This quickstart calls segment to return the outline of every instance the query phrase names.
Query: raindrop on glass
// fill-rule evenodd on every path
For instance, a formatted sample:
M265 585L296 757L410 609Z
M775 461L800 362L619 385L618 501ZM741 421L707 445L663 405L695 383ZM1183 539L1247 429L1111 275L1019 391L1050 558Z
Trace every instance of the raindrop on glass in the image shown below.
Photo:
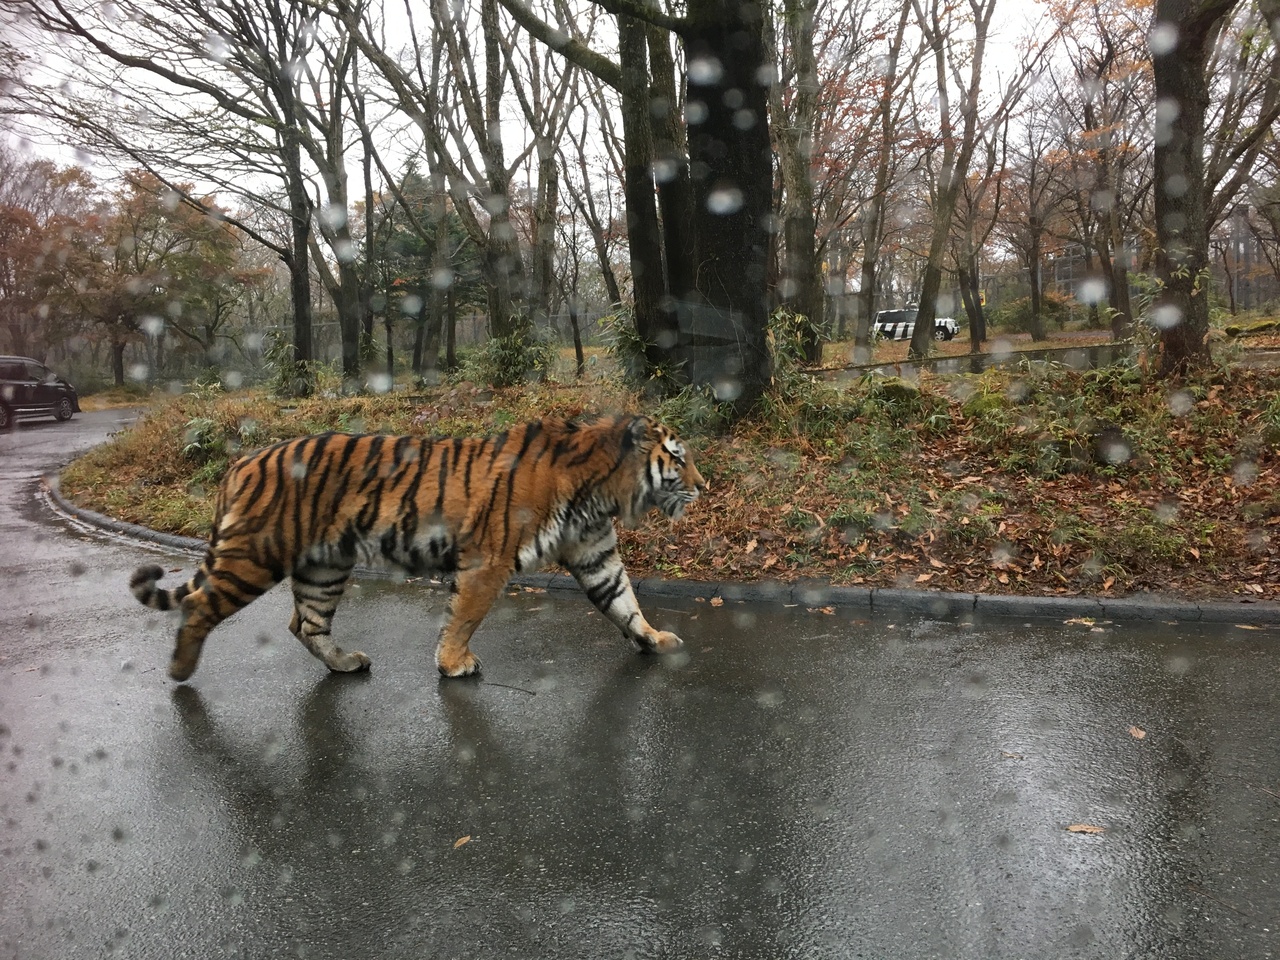
M712 190L707 199L707 208L713 213L719 215L731 215L740 211L744 201L743 194L738 188L725 186Z
M713 57L704 56L696 58L689 63L687 73L689 82L699 85L711 85L717 83L723 75L723 68L719 60Z
M1181 323L1183 316L1181 309L1174 305L1168 304L1163 304L1152 309L1151 314L1152 323L1160 330L1169 330Z
M1194 399L1191 393L1186 390L1177 390L1170 393L1168 397L1168 404L1170 411L1173 415L1181 417L1191 412L1194 407Z
M1172 52L1177 46L1179 38L1178 29L1173 23L1161 22L1154 25L1148 36L1149 49L1154 56L1163 56Z
M1104 300L1107 295L1106 282L1099 278L1087 278L1080 285L1079 292L1080 300L1086 304L1098 303Z

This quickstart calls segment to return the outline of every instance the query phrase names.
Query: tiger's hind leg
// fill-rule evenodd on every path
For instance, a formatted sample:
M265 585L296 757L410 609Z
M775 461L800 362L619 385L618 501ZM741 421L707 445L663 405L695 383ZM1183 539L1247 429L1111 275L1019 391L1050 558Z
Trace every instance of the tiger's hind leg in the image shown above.
M303 564L294 569L292 576L292 588L295 604L290 630L303 644L312 655L323 661L332 672L351 672L368 669L370 665L370 658L361 651L344 651L333 642L331 635L332 620L352 571L350 566L335 567L312 564Z
M436 653L436 661L439 672L446 677L461 677L480 672L480 660L469 650L469 642L475 630L488 612L509 578L509 572L501 568L480 567L459 572L454 584L449 616L441 630Z
M178 632L169 670L170 677L179 682L189 679L197 667L204 643L210 631L221 622L247 605L275 585L281 578L278 572L248 559L229 560L219 555L210 555L208 570L199 587L182 599L183 622Z

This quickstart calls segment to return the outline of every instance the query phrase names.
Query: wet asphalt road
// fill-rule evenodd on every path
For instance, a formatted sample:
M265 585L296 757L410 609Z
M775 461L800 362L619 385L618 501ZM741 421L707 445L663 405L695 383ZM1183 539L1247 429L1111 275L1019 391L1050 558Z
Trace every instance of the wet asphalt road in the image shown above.
M80 530L55 517L36 496L38 475L114 429L121 415L102 412L0 435L0 794L0 957L617 958L1258 958L1280 956L1280 631L1154 623L970 622L873 618L749 604L641 600L652 621L685 637L687 654L667 659L636 656L581 596L525 593L505 599L476 634L484 680L439 682L430 657L447 595L423 585L362 581L338 613L336 633L373 657L371 674L332 677L287 633L288 592L279 588L218 629L191 684L176 686L165 675L172 623L129 597L126 576L141 561L191 570L192 558Z

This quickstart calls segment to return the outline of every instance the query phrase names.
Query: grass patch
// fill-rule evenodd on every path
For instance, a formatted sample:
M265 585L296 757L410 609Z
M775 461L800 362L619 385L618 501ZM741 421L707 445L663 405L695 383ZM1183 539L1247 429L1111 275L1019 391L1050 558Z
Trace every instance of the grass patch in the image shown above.
M834 387L794 369L784 370L754 417L732 424L713 400L690 390L654 408L617 379L490 390L459 383L374 396L331 396L284 402L256 390L228 393L212 387L153 405L137 426L75 462L63 474L62 491L78 503L133 522L193 536L207 533L215 487L227 464L247 448L326 429L453 436L489 433L540 415L648 409L682 428L712 489L679 526L657 520L619 535L632 575L729 579L825 577L840 583L1036 593L1170 591L1193 597L1247 594L1280 599L1280 457L1280 375L1266 371L1224 368L1187 383L1165 384L1128 365L1090 373L1039 365L966 377L924 376L918 385L871 377Z

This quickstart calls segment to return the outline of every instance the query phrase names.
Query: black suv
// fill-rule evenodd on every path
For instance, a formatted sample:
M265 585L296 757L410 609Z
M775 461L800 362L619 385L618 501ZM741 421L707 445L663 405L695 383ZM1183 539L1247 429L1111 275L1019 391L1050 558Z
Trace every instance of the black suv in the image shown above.
M77 392L71 384L39 362L30 358L14 356L0 356L0 431L10 429L16 420L50 415L59 421L67 420L80 410Z

